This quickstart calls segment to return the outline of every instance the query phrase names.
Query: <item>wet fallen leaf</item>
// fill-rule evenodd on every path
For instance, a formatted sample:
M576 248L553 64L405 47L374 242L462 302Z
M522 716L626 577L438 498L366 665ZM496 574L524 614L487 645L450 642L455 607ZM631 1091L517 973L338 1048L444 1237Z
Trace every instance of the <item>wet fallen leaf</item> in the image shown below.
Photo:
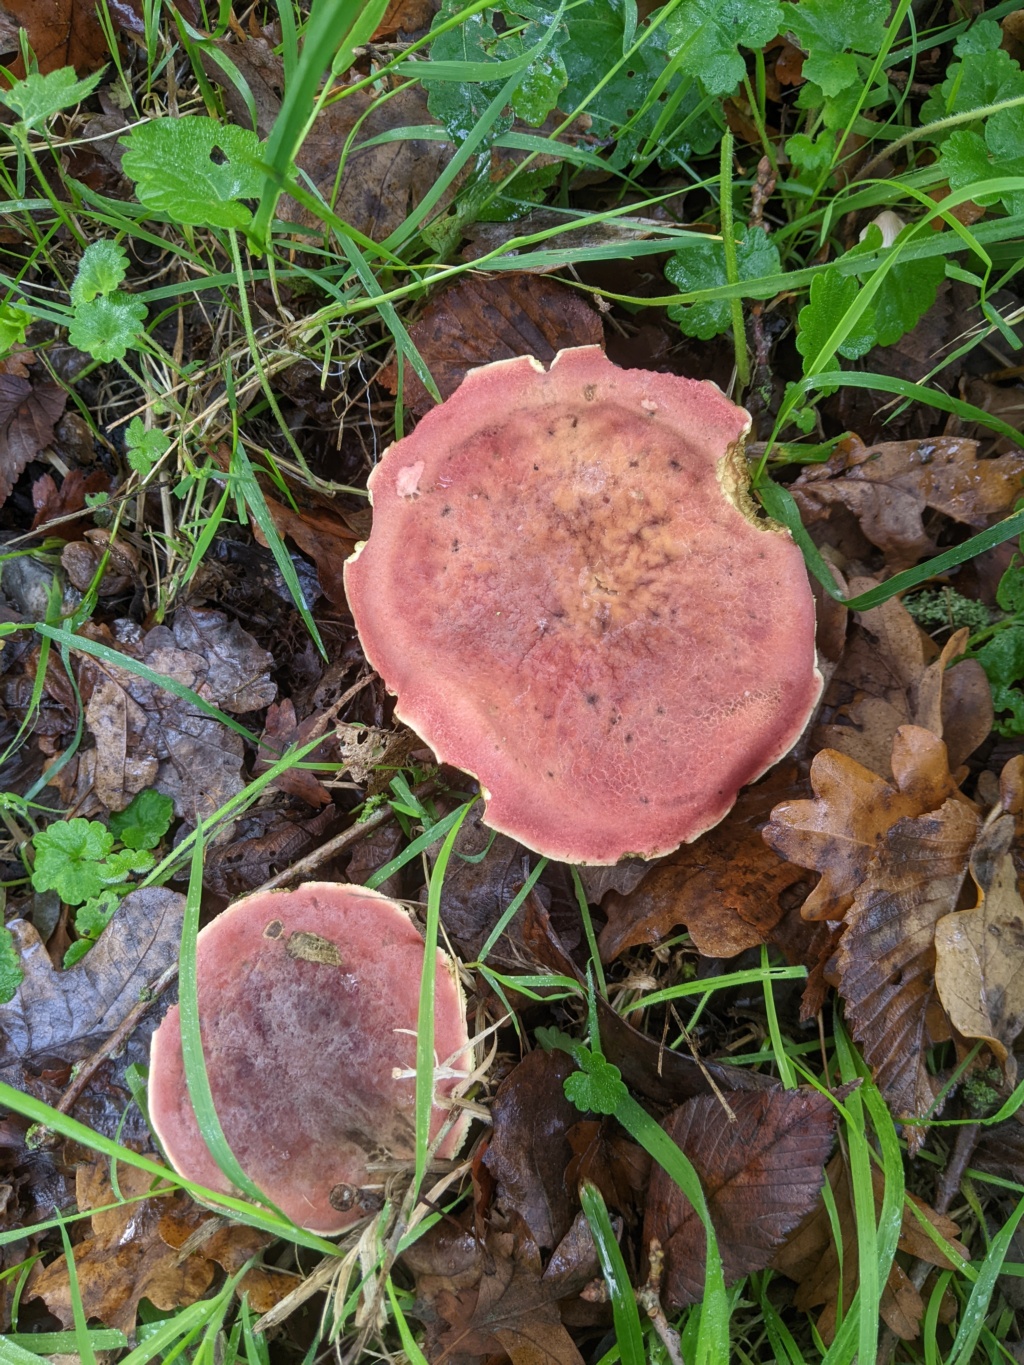
M741 794L729 816L713 830L656 865L632 894L610 893L605 900L607 923L598 940L603 962L609 962L634 945L657 943L684 923L698 951L708 957L730 957L765 941L783 913L778 896L804 876L792 863L780 862L760 834L775 804L798 788L794 767L776 769L767 780Z
M410 335L432 375L443 399L455 391L469 369L497 360L531 354L547 365L559 349L590 344L600 345L604 339L600 316L571 287L542 275L503 272L495 277L465 277L432 296L420 318L409 328ZM420 417L434 406L434 401L409 367L405 366L403 404ZM381 379L392 392L397 392L397 365L394 361L382 370Z
M816 1326L824 1341L830 1344L835 1335L840 1288L843 1314L850 1308L858 1281L857 1224L848 1165L840 1151L825 1169L838 1213L839 1234L835 1232L823 1199L772 1257L771 1266L799 1284L793 1303L803 1312L824 1305ZM923 1229L917 1215L928 1222L961 1255L967 1257L967 1249L955 1240L960 1227L910 1193L904 1205L898 1249L931 1265L949 1269L953 1266ZM917 1337L925 1303L900 1264L893 1262L880 1302L880 1315L892 1331L904 1340ZM873 1190L877 1217L884 1195L884 1178L879 1168L872 1166Z
M568 1231L578 1207L566 1181L566 1169L573 1154L566 1135L580 1115L564 1093L564 1080L575 1069L572 1060L564 1053L537 1050L527 1054L498 1087L492 1106L493 1133L483 1161L496 1180L496 1197L504 1209L520 1215L538 1248L552 1250Z
M932 813L900 819L889 829L865 869L864 876L846 916L846 926L835 960L839 991L844 1001L846 1020L895 1118L923 1117L932 1109L943 1082L930 1073L926 1063L927 1048L950 1037L948 1022L936 995L936 923L956 908L967 875L969 854L979 829L979 817L965 801L950 799ZM924 1128L910 1125L906 1130L908 1150L917 1151L923 1140Z
M36 530L52 521L86 509L86 495L112 491L113 479L102 470L93 470L87 473L79 469L72 469L63 479L59 488L50 474L41 475L33 484L32 493L33 504L36 510L31 529ZM53 532L70 541L92 524L92 512L73 522L62 522Z
M712 1095L693 1099L671 1113L662 1126L690 1159L699 1174L717 1236L727 1286L768 1265L774 1251L816 1204L823 1181L823 1168L833 1144L838 1113L828 1096L814 1090L801 1089L729 1096L735 1122L730 1122L720 1101ZM704 1293L705 1233L692 1205L660 1166L653 1167L643 1234L645 1247L658 1238L666 1256L662 1296L667 1306L677 1308L700 1301Z
M4 8L26 30L28 41L37 59L39 71L44 74L71 65L81 75L95 70L108 60L108 46L94 6L86 0L4 0ZM24 73L19 60L12 68L12 74L21 77ZM125 4L127 0L115 0L112 11Z
M343 565L360 538L337 514L326 508L306 508L296 512L268 496L266 502L276 528L281 535L290 537L316 564L318 578L324 593L333 606L342 608L345 604ZM257 540L265 546L266 540L258 528L254 528Z
M893 441L866 448L856 437L850 437L839 446L827 463L807 468L790 488L808 525L829 519L836 505L852 511L867 539L882 551L892 572L903 569L936 552L937 544L923 523L925 509L932 509L978 530L1009 510L1024 486L1024 456L1019 453L979 460L977 443L963 438L941 437L923 441Z
M537 1246L522 1224L513 1232L490 1229L483 1246L471 1232L423 1238L403 1258L416 1274L417 1301L427 1326L427 1357L450 1365L467 1365L484 1360L498 1362L509 1359L516 1365L582 1365L583 1359L561 1321L557 1300L580 1287L599 1272L592 1241L588 1250L574 1223L572 1256L561 1254L563 1243L551 1259L551 1278L543 1271ZM578 1274L582 1260L586 1279ZM575 1263L570 1274L567 1260Z
M575 1123L565 1135L574 1154L565 1173L566 1184L577 1190L583 1181L589 1181L599 1189L607 1205L621 1214L627 1224L635 1223L637 1206L642 1205L650 1179L651 1159L644 1149L628 1138L615 1120L605 1117L600 1120L583 1119Z
M313 737L319 717L315 715L308 717L301 723L297 721L294 704L289 698L273 704L268 707L261 743L260 770L270 767L290 745L303 744ZM278 789L299 797L314 808L331 804L330 794L313 772L305 768L294 767L288 770L275 779L274 784ZM321 750L317 749L307 756L307 761L323 757Z
M810 777L815 799L780 803L775 807L763 836L771 848L789 861L821 872L821 879L806 901L802 912L807 919L841 919L851 905L871 859L887 832L898 820L937 809L958 788L949 770L945 745L932 732L912 725L898 728L890 759L896 787L835 750L821 750L812 763Z
M0 1006L0 1032L5 1060L0 1075L14 1085L22 1084L22 1067L37 1057L59 1057L68 1061L78 1060L88 1049L91 1042L112 1033L139 999L140 992L178 958L185 897L160 887L148 887L131 892L121 903L115 915L87 956L67 971L56 971L34 926L18 918L8 923L19 953L24 979L12 1001Z
M429 27L439 7L439 0L390 0L380 23L373 35L372 41L379 42L393 38L399 33L412 34Z
M36 363L30 351L17 351L0 362L0 504L6 501L19 477L29 462L52 441L56 424L63 412L67 401L67 393L60 385L46 378L41 378L29 369Z
M954 1027L966 1038L985 1040L1004 1070L1009 1087L1016 1083L1017 1063L1011 1048L1024 1026L1024 908L1011 849L1015 832L1013 815L1002 815L984 829L971 854L970 869L979 893L978 907L952 913L939 920L935 929L936 964L935 987Z
M78 1208L83 1212L92 1209L91 1233L74 1247L75 1268L86 1317L132 1334L136 1328L139 1300L146 1297L157 1309L171 1311L195 1302L212 1284L218 1264L231 1274L273 1240L267 1235L238 1224L225 1224L202 1211L181 1192L141 1199L154 1186L153 1176L132 1166L118 1166L119 1200L112 1189L107 1161L83 1162L78 1168L76 1188ZM74 1328L74 1319L67 1266L63 1256L45 1267L35 1267L24 1294L41 1298L66 1328ZM208 1227L209 1233L195 1251L180 1255L187 1239ZM274 1286L280 1297L296 1284L295 1278L278 1273ZM255 1286L272 1307L273 1291L263 1278L256 1278ZM238 1291L248 1288L243 1278Z
M234 824L229 836L207 846L203 875L204 886L213 893L230 898L248 893L309 852L328 835L337 817L333 804L307 819L297 819L273 806L249 812Z

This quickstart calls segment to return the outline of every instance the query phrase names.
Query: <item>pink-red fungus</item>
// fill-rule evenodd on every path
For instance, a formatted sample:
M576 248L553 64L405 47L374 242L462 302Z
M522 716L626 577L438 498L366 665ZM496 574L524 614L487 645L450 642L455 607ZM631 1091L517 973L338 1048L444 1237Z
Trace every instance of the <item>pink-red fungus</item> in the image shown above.
M739 791L787 752L805 727L822 688L815 661L813 600L800 552L785 529L759 515L751 496L742 442L751 419L710 383L615 367L596 346L559 352L548 371L531 356L501 361L470 372L458 390L387 451L370 478L374 515L371 534L346 565L346 591L367 658L397 698L396 714L432 747L439 759L476 776L487 801L486 822L548 857L608 865L629 854L655 857L699 836L725 816Z
M199 933L197 948L197 979L201 1038L215 1108L227 1141L245 1174L297 1225L324 1235L334 1235L379 1205L387 1173L372 1169L375 1163L414 1156L416 1027L424 944L402 906L364 887L312 882L292 892L259 892L232 905ZM151 1123L176 1171L220 1193L232 1191L201 1136L186 1087L178 1007L171 1008L153 1037L149 1097ZM448 1068L437 1081L431 1127L435 1137L451 1113L444 1103L470 1066L463 996L453 964L438 951L435 1006L435 1054ZM457 1154L468 1122L461 1113L437 1149L442 1158Z

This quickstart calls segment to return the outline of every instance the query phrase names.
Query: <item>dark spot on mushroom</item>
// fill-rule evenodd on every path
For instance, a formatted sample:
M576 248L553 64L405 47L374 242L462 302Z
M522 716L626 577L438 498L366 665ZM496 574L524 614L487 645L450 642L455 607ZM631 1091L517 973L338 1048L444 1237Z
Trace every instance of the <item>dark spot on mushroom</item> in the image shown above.
M596 705L599 699L598 694L594 693L588 693L585 698L588 705Z
M329 1202L332 1208L339 1212L348 1212L356 1205L358 1192L357 1188L349 1184L339 1183L332 1188L328 1197Z
M592 401L596 395L597 388L596 384L588 384L583 387L583 396L586 401Z
M666 713L664 707L660 705L656 707L656 715L663 715Z
M441 510L440 515L443 517L450 515L452 509L450 505L446 504Z
M571 419L571 428L574 429L578 426L579 420L578 416L573 416Z
M632 743L634 738L632 733L627 733L624 738L626 743Z
M540 468L539 464L534 464L533 467L534 472L538 472Z
M554 777L554 772L549 770L546 774L546 775L549 779Z
M671 458L668 462L670 468L677 470L681 469L681 465L679 461L673 458Z
M454 539L451 544L451 549L453 553L458 553L459 549L459 543L458 539Z
M629 468L639 468L639 460L633 459L629 459Z
M281 920L275 919L268 923L263 932L263 936L269 939L276 939L280 937L284 929L284 925Z

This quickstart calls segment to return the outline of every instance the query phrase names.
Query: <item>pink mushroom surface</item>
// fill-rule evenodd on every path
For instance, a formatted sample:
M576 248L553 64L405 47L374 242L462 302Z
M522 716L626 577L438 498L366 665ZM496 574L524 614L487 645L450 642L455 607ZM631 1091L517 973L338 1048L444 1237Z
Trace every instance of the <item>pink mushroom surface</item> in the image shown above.
M813 600L800 551L784 529L759 515L751 497L742 443L750 418L710 383L614 366L596 346L559 352L548 371L530 356L471 370L461 387L385 453L369 479L374 513L372 533L346 565L346 591L367 657L397 698L396 713L432 747L440 760L477 776L487 800L486 823L545 855L570 862L610 865L626 855L658 856L696 838L724 817L741 789L793 747L822 690L815 657Z
M416 1026L424 943L405 911L397 903L363 887L311 882L294 891L257 893L232 905L199 933L197 949L197 979L202 1042L215 1107L228 1142L246 1175L299 1226L328 1236L339 1232L371 1209L387 1175L367 1169L374 1160L409 1159L414 1155ZM153 1037L149 1097L151 1122L177 1172L216 1191L232 1192L198 1130L185 1082L178 1007L169 1011ZM470 1067L463 997L452 963L438 951L434 1048L439 1061L466 1075ZM440 1145L439 1155L453 1157L461 1144L468 1121L462 1115ZM450 1110L435 1104L431 1135L439 1131ZM460 1077L441 1079L436 1091L448 1096Z

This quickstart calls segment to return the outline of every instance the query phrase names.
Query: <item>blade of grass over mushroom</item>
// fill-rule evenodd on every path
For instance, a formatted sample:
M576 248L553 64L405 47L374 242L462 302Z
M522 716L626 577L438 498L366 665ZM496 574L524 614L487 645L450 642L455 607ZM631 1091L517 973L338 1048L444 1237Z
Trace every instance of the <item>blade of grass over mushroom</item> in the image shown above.
M337 1246L321 1237L297 1228L289 1220L283 1220L268 1210L236 1197L211 1190L179 1176L169 1167L120 1145L84 1124L4 1082L0 1082L0 1104L52 1132L115 1160L151 1174L168 1188L181 1188L200 1201L216 1207L236 1220L330 1256L339 1255ZM0 1245L25 1237L24 1229L16 1228L0 1234ZM45 1226L56 1227L56 1221L51 1221Z
M836 584L830 568L804 526L794 499L785 487L765 479L755 489L768 514L788 529L803 553L808 570L834 600L854 611L866 611L923 582L947 571L1008 540L1024 534L1024 510L1015 513L958 545L913 568L900 572L866 593L850 598L844 597Z
M202 1045L196 964L196 942L198 938L204 849L202 821L197 825L183 926L179 970L179 996L181 1043L186 1084L202 1138L219 1168L228 1180L257 1203L266 1206L285 1223L290 1222L241 1168L224 1134L214 1103Z
M416 1047L415 1112L416 1131L414 1185L417 1191L421 1189L430 1150L430 1124L435 1092L435 983L437 966L441 895L444 877L461 825L476 801L469 801L452 813L456 816L445 838L429 876L424 957L420 991Z
M334 78L343 75L351 65L356 48L369 39L379 24L387 5L387 0L315 0L305 29L301 54L286 88L282 104L267 142L263 159L265 182L256 213L248 230L249 240L258 252L266 251L273 214L314 111L318 108L316 95L325 69L329 67Z
M645 1365L646 1354L636 1298L605 1202L598 1187L590 1181L583 1181L579 1191L580 1201L595 1243L612 1306L616 1341L622 1365Z

